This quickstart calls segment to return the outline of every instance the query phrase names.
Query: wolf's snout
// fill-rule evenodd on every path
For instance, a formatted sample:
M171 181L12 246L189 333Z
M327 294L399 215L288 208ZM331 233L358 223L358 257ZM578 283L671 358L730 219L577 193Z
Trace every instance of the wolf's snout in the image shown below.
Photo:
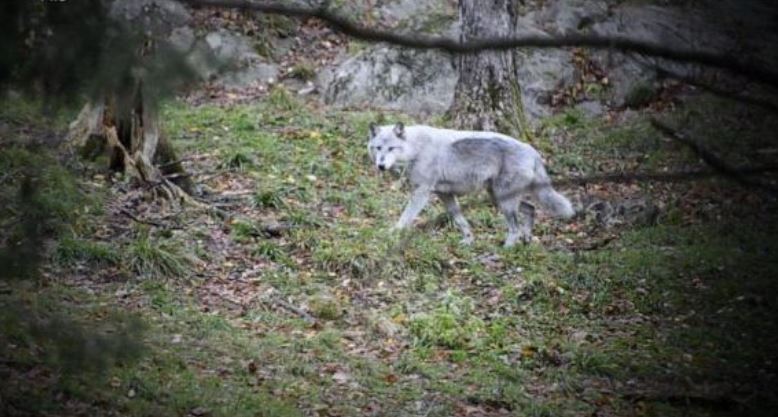
M378 169L381 171L385 171L386 169L386 165L382 163L380 164L378 164Z

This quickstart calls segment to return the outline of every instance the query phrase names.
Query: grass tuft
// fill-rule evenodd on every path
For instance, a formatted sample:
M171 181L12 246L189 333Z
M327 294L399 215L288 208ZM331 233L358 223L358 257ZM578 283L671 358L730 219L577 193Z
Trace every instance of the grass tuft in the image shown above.
M58 264L68 266L73 266L79 263L83 263L96 266L118 265L121 261L121 255L105 244L71 237L64 237L59 240L54 255L54 259Z
M127 264L132 271L139 276L146 278L180 278L185 276L190 270L190 262L187 257L183 255L178 247L174 245L156 242L151 240L147 232L141 232L135 240L128 245L127 252Z

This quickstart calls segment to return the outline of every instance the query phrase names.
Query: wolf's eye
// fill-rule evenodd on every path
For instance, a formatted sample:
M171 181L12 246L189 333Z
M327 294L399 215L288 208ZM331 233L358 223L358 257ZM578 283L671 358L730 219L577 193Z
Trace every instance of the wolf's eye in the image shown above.
M376 149L376 150L381 151L382 147L381 146L377 146Z
M390 152L394 151L394 150L398 148L394 147L388 147L387 151L388 150Z

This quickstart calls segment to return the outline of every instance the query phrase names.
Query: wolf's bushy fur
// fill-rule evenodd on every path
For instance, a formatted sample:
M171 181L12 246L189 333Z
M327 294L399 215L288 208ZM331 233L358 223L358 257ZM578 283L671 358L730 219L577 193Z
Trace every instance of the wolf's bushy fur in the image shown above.
M483 189L488 190L494 203L506 217L509 231L504 246L511 246L519 240L529 242L534 219L534 207L521 201L528 195L534 196L542 206L558 217L569 218L575 214L570 201L553 189L539 153L531 146L506 135L483 131L465 131L442 129L421 125L405 127L399 123L393 126L371 126L368 149L372 159L380 170L387 170L399 165L407 165L406 171L413 189L411 198L395 227L404 228L409 226L424 207L433 193L439 196L446 206L455 223L464 235L463 243L470 244L474 239L468 223L462 214L455 196L476 192Z

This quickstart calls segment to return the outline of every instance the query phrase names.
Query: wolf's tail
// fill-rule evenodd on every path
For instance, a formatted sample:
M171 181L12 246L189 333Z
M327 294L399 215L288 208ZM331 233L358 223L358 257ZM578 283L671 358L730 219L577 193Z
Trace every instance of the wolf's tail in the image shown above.
M553 189L550 179L543 165L542 161L537 160L535 167L535 179L532 185L533 191L536 197L543 207L550 211L554 216L567 219L575 216L575 211L570 201L565 197Z

